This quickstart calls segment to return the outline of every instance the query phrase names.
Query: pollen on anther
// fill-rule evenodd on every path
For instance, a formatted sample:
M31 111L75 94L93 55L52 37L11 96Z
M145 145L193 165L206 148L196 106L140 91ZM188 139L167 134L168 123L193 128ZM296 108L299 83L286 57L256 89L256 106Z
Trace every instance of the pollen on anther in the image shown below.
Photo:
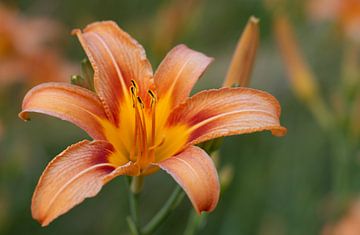
M132 86L135 88L136 92L138 89L137 82L136 84L135 80L132 79L131 82Z
M148 90L148 92L152 99L156 100L157 98L155 94L152 90Z
M135 108L136 104L136 98L134 97L137 97L136 92L136 88L133 86L131 86L130 89L132 102L133 104L133 108Z
M152 90L148 90L148 93L151 98L151 105L153 105L157 102L157 98L155 94Z
M130 87L131 94L135 96L136 94L136 88L133 86Z
M144 109L144 104L142 100L138 95L137 98L137 99L142 109L143 107Z

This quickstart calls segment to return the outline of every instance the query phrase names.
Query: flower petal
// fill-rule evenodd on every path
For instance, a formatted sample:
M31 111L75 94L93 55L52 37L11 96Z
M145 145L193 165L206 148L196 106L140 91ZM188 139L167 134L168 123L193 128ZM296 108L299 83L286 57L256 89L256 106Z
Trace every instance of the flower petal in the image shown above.
M216 207L219 197L220 191L218 175L214 164L212 160L205 151L198 147L194 146L190 146L179 154L156 164L162 169L169 173L185 191L189 197L194 207L198 213L205 211L211 212Z
M101 189L103 185L116 176L122 174L137 175L139 170L135 165L127 164L118 168L108 162L108 158L113 152L113 148L111 144L105 141L83 141L69 147L49 163L42 175L35 190L32 200L32 214L33 218L39 221L42 226L46 226L57 217L65 213L75 206L80 203L86 198L95 196Z
M27 121L29 112L34 112L46 114L71 122L83 129L94 139L104 139L103 131L99 121L101 119L105 119L106 116L100 101L95 94L83 88L77 86L64 83L45 83L35 87L28 92L23 100L22 111L19 115L19 117Z
M188 126L190 134L189 141L192 144L199 143L211 139L219 137L237 134L250 133L258 131L269 130L275 135L283 136L286 132L286 128L282 127L279 122L280 112L280 106L277 100L271 95L265 92L248 88L222 88L201 92L195 95L173 110L169 117L168 124L169 127L184 126Z
M145 99L148 98L147 91L151 85L152 81L152 69L150 64L146 58L145 52L141 45L134 39L120 28L115 22L109 21L104 21L91 24L86 27L83 33L77 29L73 31L78 37L94 69L94 83L96 91L103 103L109 119L113 121L117 124L118 120L119 105L125 94L127 94L132 80L136 81L139 87L139 95Z
M188 97L194 85L213 59L191 49L190 49L184 45L179 45L171 50L159 66L154 76L154 80L158 96L160 99L169 95L171 99L171 105L174 107Z

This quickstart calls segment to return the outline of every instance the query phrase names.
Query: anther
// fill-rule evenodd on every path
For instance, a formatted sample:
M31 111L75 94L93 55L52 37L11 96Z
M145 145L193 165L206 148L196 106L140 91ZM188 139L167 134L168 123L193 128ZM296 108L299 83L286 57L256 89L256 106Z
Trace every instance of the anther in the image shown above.
M136 104L136 97L135 99L136 95L136 88L133 86L131 86L130 89L132 102L133 104L133 108L135 108Z
M144 104L142 100L138 95L137 98L137 99L142 109L144 109Z
M148 90L148 92L152 99L156 100L157 99L156 96L152 90Z
M133 86L137 89L138 86L137 85L135 81L136 80L131 79L131 82Z
M151 99L151 106L152 106L157 102L157 98L155 94L152 90L148 90L148 94L150 95Z
M133 86L131 86L130 89L132 95L136 96L136 88Z

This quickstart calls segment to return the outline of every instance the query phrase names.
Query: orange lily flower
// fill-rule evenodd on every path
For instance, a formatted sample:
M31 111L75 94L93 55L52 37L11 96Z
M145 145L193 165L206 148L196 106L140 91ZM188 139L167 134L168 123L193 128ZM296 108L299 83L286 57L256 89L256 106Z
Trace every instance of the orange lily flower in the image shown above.
M23 16L17 11L6 7L0 4L0 17L1 21L0 28L0 86L4 86L12 83L16 81L20 81L32 85L38 84L45 81L64 81L70 77L70 75L75 73L74 66L68 62L60 55L59 51L49 45L53 44L59 40L60 30L61 26L47 18L32 18Z
M351 203L349 207L341 217L333 224L327 224L325 225L321 234L324 235L356 235L360 234L360 202L358 200L351 202Z
M138 176L152 174L161 168L171 175L185 190L197 212L212 211L217 204L219 196L219 182L215 166L207 153L194 144L218 137L267 130L278 136L285 135L286 129L279 124L280 108L278 101L268 93L248 88L225 88L203 91L189 98L191 89L210 63L212 59L183 45L179 45L170 51L160 65L154 75L141 45L111 21L92 23L82 31L78 29L73 31L79 39L94 69L94 79L95 93L78 86L61 83L48 83L37 86L28 92L23 102L22 111L18 116L27 121L29 112L44 113L74 123L88 133L94 140L85 140L69 147L49 163L39 181L32 200L32 215L44 226L88 197L94 197L105 183L120 175Z
M360 31L359 27L360 21L360 0L310 0L309 3L309 10L311 17L315 19L326 20L334 20L349 37L353 39L360 40Z
M189 31L189 26L193 27L194 25L193 19L196 18L200 11L202 6L202 0L176 0L174 1L168 1L164 3L161 7L152 23L156 25L156 26L153 32L152 48L156 54L161 55L165 54L168 49L172 47L177 39L183 34ZM151 28L148 24L147 28Z

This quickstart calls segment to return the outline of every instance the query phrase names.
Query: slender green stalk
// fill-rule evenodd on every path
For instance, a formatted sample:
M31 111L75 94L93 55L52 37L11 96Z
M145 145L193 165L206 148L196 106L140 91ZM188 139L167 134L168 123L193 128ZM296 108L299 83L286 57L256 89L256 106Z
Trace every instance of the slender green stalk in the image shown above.
M348 156L348 150L344 140L340 138L338 138L338 140L333 143L335 149L333 155L334 153L334 159L333 163L334 171L334 190L335 196L339 201L343 201L346 199L347 195L349 192L349 170L350 165L349 164L350 156Z
M135 223L131 217L129 216L127 216L126 220L128 224L129 229L132 235L140 235L140 233Z
M344 101L345 101L347 105L347 101L351 104L358 92L360 84L359 81L359 75L360 71L359 66L360 58L359 54L360 50L360 44L352 42L353 41L348 41L345 45L344 49L344 53L342 65L341 86L344 97Z
M141 194L140 193L142 190L144 182L144 177L142 176L135 176L134 178L133 176L130 187L130 191L135 195Z
M127 218L128 225L132 235L140 235L140 228L139 213L138 202L140 194L140 190L136 193L135 193L131 190L132 186L134 183L135 178L134 176L131 180L131 177L128 177L126 181L128 186L128 194L129 202L130 216L128 217Z
M331 131L333 127L334 123L333 116L329 110L329 109L326 104L322 98L322 97L317 95L310 101L306 103L308 107L312 113L316 120L323 130L327 131Z
M127 182L128 187L129 191L129 203L130 215L126 218L128 225L130 231L132 235L149 235L153 233L165 220L169 215L178 205L182 200L184 196L184 192L182 190L180 186L177 186L167 201L164 205L143 229L141 229L139 217L139 209L138 202L139 198L141 189L143 184L143 179L139 177L131 177L133 178L128 177Z
M200 215L198 215L193 209L190 213L189 219L185 230L184 233L184 235L194 235L203 227L205 222L206 222L207 216L206 212Z
M138 194L136 195L131 192L129 194L129 198L130 214L133 220L138 227L139 223L139 217L138 213L139 211L138 204L139 196Z
M145 227L141 230L141 234L146 235L152 234L164 221L169 215L178 205L182 200L184 196L184 193L180 186L176 186L175 190L173 192L170 197L164 205L158 212Z
M359 57L358 53L360 49L359 45L350 42L345 45L342 67L341 84L340 88L343 107L343 114L338 122L340 125L334 128L332 136L332 145L334 149L333 154L333 190L335 206L335 216L342 212L345 207L352 196L353 189L351 183L354 176L352 169L352 162L354 159L354 151L356 142L352 138L353 127L352 116L357 97L359 90L359 73L360 71L358 67L359 63Z
M170 214L178 205L184 197L184 193L181 187L177 185L173 192L162 208L158 211L152 219L145 225L143 229L140 229L140 225L138 209L138 205L139 195L142 189L143 185L143 177L132 177L132 179L129 177L127 181L129 190L129 196L130 216L127 217L127 221L130 231L134 235L149 235L156 231L158 228L166 219ZM193 234L198 230L205 219L206 214L201 216L200 215L198 219L195 214L189 221L187 225L192 224L192 227L187 230L194 232L190 234ZM208 143L205 148L210 154L219 148L222 140L221 138L215 140Z

